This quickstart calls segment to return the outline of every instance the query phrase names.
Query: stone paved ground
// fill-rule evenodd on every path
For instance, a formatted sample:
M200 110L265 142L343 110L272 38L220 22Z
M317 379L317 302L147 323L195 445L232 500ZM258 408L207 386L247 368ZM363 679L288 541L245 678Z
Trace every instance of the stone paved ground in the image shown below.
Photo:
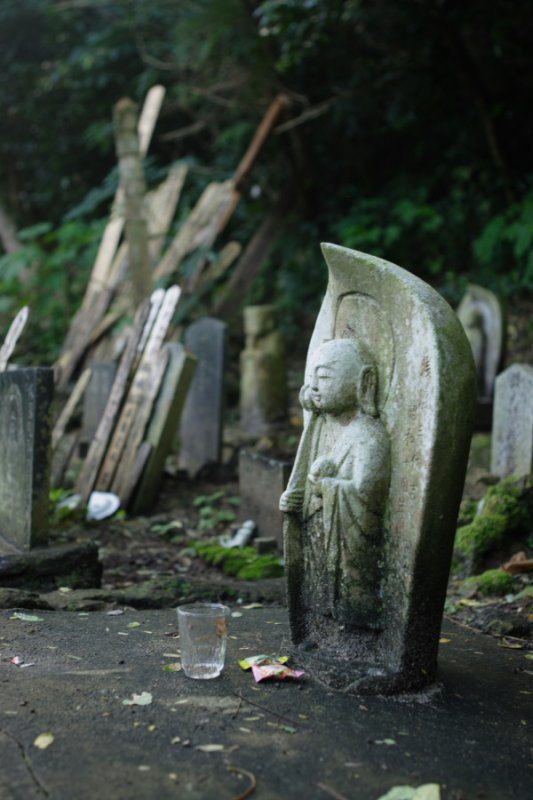
M14 610L0 611L0 799L5 800L131 800L236 800L256 780L254 800L375 800L396 784L440 783L443 800L525 800L531 796L533 758L530 751L532 662L524 650L508 650L489 638L446 622L440 652L440 685L420 696L392 698L343 696L311 682L254 684L251 676L240 669L236 660L246 654L286 652L289 640L286 613L283 608L234 608L241 616L233 618L226 670L219 679L199 682L163 668L177 661L178 642L174 610L126 610L124 614L24 611L42 618L35 622L14 618ZM122 700L149 691L153 702L144 706L124 706ZM33 744L42 733L51 733L55 740L44 750ZM9 660L16 655L32 666L18 667ZM204 753L198 746L221 745L223 749Z

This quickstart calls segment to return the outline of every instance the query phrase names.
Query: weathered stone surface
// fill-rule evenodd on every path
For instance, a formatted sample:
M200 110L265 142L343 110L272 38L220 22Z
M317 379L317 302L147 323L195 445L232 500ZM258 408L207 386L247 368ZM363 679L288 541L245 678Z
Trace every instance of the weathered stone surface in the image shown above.
M80 441L81 446L86 449L91 442L102 419L113 384L116 373L116 364L92 361L89 365L91 369L91 377L84 395L83 406L82 429Z
M513 475L522 477L533 472L533 367L526 364L514 364L498 376L496 380L491 457L491 472L501 477Z
M180 343L172 343L163 346L169 353L169 359L165 375L145 438L152 446L150 456L140 481L133 504L133 513L142 513L152 507L157 495L166 458L170 452L190 385L196 368L196 359Z
M273 459L252 451L241 449L239 456L239 493L241 497L240 519L253 519L257 526L258 532L261 537L274 537L278 544L282 547L283 539L283 524L282 515L279 509L279 497L286 487L292 465L288 462Z
M0 374L0 550L2 538L8 546L21 550L47 543L50 466L50 406L53 394L53 371L48 368L16 369Z
M181 421L179 439L180 465L191 477L195 477L202 467L211 463L218 463L221 458L222 432L224 404L224 376L226 356L226 324L214 318L204 318L193 323L187 330L185 336L185 345L197 359L197 368L187 398Z
M329 284L310 344L304 386L300 395L305 414L304 431L291 477L279 504L285 513L284 531L291 633L300 658L314 675L337 689L358 692L391 692L424 686L435 677L439 633L458 511L466 469L475 401L476 373L468 341L454 312L434 290L406 271L383 260L328 244L322 247L329 269Z
M241 354L241 374L240 399L241 429L246 433L253 436L261 436L268 433L273 423L279 422L286 417L288 400L285 349L281 333L276 328L276 314L275 307L271 305L247 307L244 311L244 326L246 338L245 350Z
M503 359L505 340L505 324L502 306L498 298L493 292L477 285L470 285L457 310L457 314L464 328L472 350L478 378L478 389L480 401L486 401L492 398L495 379Z
M21 589L7 588L0 588L0 609L20 608L29 609L47 609L51 610L51 606L46 600L42 599L38 593L34 592L29 592Z
M102 566L98 559L98 546L93 542L81 543L34 549L27 553L0 555L0 587L42 591L52 590L60 586L67 586L71 588L87 588L99 586L102 573Z

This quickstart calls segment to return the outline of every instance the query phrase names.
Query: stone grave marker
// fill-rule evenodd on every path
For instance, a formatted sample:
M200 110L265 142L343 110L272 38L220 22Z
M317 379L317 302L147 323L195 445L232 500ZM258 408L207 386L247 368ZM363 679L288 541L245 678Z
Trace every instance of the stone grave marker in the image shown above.
M505 342L505 326L502 305L497 296L491 291L476 285L470 285L457 310L457 314L464 328L472 350L478 378L478 390L480 402L490 402L493 395L495 379L503 359Z
M503 478L511 475L522 477L533 473L533 367L527 364L514 364L501 373L496 379L491 450L491 472Z
M279 509L279 497L286 487L291 468L291 463L276 459L242 448L239 455L239 493L241 497L240 518L245 519L252 519L256 524L259 537L264 538L274 538L281 548L283 543L282 515Z
M286 417L288 400L285 349L282 334L277 328L276 310L273 305L249 306L244 311L244 325L246 344L240 359L241 374L240 397L240 422L242 431L252 436L263 436L269 432L273 424L281 421Z
M142 513L152 507L156 499L166 458L170 451L178 427L181 414L196 367L196 358L179 343L169 343L162 347L169 352L169 361L158 397L145 437L152 447L149 458L135 493L132 507L133 513Z
M188 472L189 476L194 478L203 466L212 463L220 463L221 455L224 403L224 376L225 370L227 325L221 321L213 318L204 318L195 322L188 327L185 334L185 346L197 358L197 368L189 390L181 420L179 440L180 467Z
M53 395L53 371L48 368L14 369L0 374L0 537L9 546L21 551L47 543L48 534L50 455L50 408Z
M435 679L439 635L458 512L465 477L475 402L476 374L469 343L457 316L437 292L407 271L381 259L329 244L322 246L329 271L329 283L309 346L304 383L300 396L304 411L304 429L289 482L279 504L284 514L285 553L291 633L298 660L318 679L342 691L389 693L420 688Z
M91 376L87 387L84 393L83 406L82 427L80 441L80 455L84 456L95 434L103 415L109 398L117 370L116 365L112 363L92 361L88 365L91 370Z

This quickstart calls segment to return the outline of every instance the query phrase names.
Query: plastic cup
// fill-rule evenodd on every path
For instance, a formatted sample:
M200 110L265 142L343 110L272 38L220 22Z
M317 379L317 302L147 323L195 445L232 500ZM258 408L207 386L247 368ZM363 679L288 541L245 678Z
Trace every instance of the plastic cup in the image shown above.
M227 638L228 622L230 615L230 609L223 604L209 603L193 603L177 607L182 667L186 676L195 679L211 679L219 676L224 666Z

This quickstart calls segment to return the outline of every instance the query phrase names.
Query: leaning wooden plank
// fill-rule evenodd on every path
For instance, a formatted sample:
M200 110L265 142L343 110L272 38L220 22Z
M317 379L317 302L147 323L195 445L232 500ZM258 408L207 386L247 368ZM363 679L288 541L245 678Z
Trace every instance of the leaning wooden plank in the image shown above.
M156 268L154 272L154 279L158 280L175 272L184 258L191 252L200 247L211 247L217 235L222 220L232 202L234 191L233 181L229 180L222 183L212 183L207 186L190 215L179 231Z
M232 201L220 223L219 232L223 231L226 226L240 200L243 186L261 150L283 110L291 104L288 96L284 94L278 94L268 108L261 122L256 131L248 148L236 169L232 179L235 187Z
M231 200L221 207L216 219L217 229L213 233L207 246L211 246L217 236L224 230L232 216L240 200L244 184L254 164L272 129L283 111L291 102L285 94L279 94L272 102L268 108L232 178L233 192ZM199 260L194 270L183 287L184 291L191 292L199 285L206 264L206 260Z
M151 264L155 265L159 259L161 253L164 246L165 240L173 220L182 190L188 171L188 165L177 163L171 168L165 181L147 196L148 208L149 248Z
M104 316L111 301L114 287L110 284L109 275L124 227L124 217L118 210L122 203L122 192L118 189L112 208L112 217L105 230L82 303L72 322L64 343L61 357L56 364L56 382L59 388L64 388L70 379L87 346L87 342L93 328ZM146 155L165 92L164 87L154 86L147 94L139 122L139 144L141 155Z
M129 480L121 496L121 505L126 508L130 505L131 498L137 494L139 483L146 469L150 459L152 451L152 445L148 442L143 442L137 452L135 463L129 477Z
M130 335L128 344L122 356L117 373L105 411L89 450L76 484L76 490L86 503L93 489L96 479L106 451L127 385L132 364L136 356L137 350L150 310L150 303L146 302L138 309Z
M276 209L263 221L243 252L230 279L219 296L215 300L213 307L213 313L217 316L226 318L236 311L241 305L243 297L271 252L273 247L278 239L284 224L285 215L281 206Z
M51 442L52 452L56 449L64 434L71 418L88 385L92 372L90 367L83 371L78 380L53 429Z
M111 491L120 497L123 505L125 505L125 491L130 482L131 477L136 461L138 451L143 441L145 431L147 426L164 377L168 362L169 355L167 350L161 349L153 358L150 368L149 380L147 384L135 399L136 403L136 412L119 462L111 486ZM128 398L128 402L132 403L133 399L131 394Z
M77 449L81 433L80 429L75 431L71 431L63 436L56 450L52 453L51 474L51 488L61 488L64 484L65 474L72 459Z
M108 234L107 227L102 241L102 253L98 254L88 287L88 293L107 284L108 273L112 263L124 225L124 218L122 209L123 203L123 190L119 188L115 196L112 209L112 215L117 215L107 224L113 231ZM138 124L139 152L142 159L146 156L165 93L164 87L157 85L148 90ZM106 236L108 236L108 245L103 249Z
M196 367L196 358L179 343L168 343L163 346L170 352L169 363L144 439L151 444L152 450L131 504L125 494L123 503L130 506L134 514L147 512L153 506L158 492L166 458L172 448L182 411Z
M145 212L145 203L146 187L137 131L138 121L137 104L129 98L123 98L114 105L113 118L121 188L123 189L124 203L125 234L128 247L129 272L133 288L134 305L138 305L149 295L151 284L151 277L149 265L148 228Z
M23 331L27 322L29 315L29 307L25 306L18 312L9 329L5 340L0 350L0 372L4 372L7 368L8 362Z
M158 316L151 331L138 368L135 374L125 403L123 407L96 484L97 489L103 491L109 490L136 416L143 401L144 394L151 380L152 366L155 356L160 349L170 325L181 291L178 286L172 286L167 290Z

